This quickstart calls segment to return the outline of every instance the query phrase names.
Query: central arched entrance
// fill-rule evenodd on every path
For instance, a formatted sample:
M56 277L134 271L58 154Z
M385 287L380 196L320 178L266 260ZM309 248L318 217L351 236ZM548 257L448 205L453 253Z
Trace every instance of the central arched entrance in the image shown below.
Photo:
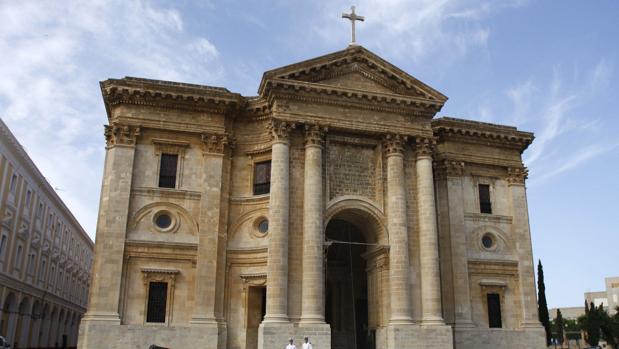
M327 242L326 267L326 295L325 313L326 321L331 327L331 349L374 349L374 332L370 329L368 317L368 278L366 268L366 261L363 256L368 248L367 240L357 226L345 220L335 218L328 223L325 234Z

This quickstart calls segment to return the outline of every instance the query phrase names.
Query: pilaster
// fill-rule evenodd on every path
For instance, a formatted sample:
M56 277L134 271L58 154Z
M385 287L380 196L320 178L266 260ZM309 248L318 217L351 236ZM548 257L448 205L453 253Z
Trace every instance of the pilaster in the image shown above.
M220 243L220 213L222 201L223 160L230 143L229 135L221 134L202 134L202 140L204 145L203 160L203 172L202 191L200 208L196 274L195 293L195 304L191 324L195 326L200 325L216 325L217 321L215 312L216 302L216 278L219 260L217 247Z
M120 324L121 319L118 313L125 237L128 217L135 148L140 132L140 127L115 123L105 127L105 134L107 146L98 218L92 281L90 292L88 312L84 316L82 323L86 323L94 321Z
M529 171L524 167L518 168L507 168L507 179L511 201L512 225L512 232L516 242L517 256L518 256L519 282L521 302L521 327L540 327L538 316L534 271L527 202L525 183Z

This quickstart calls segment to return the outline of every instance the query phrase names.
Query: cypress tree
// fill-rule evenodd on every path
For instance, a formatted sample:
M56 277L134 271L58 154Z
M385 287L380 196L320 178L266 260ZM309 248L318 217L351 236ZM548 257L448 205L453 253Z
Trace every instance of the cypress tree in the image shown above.
M551 343L551 330L548 310L545 292L544 276L543 271L543 267L540 259L538 262L538 312L539 320L543 326L545 330L546 334L546 341L548 347Z
M564 323L562 315L560 309L557 309L557 313L555 321L555 328L556 336L560 344L562 345L564 341Z

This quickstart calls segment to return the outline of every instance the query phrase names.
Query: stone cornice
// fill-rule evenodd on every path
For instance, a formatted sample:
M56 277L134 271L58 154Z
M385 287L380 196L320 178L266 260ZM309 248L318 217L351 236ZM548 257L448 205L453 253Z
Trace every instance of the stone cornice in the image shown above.
M237 109L245 103L245 99L239 94L231 92L224 88L164 81L126 77L122 79L109 79L100 83L101 89L109 120L111 116L111 107L122 104L128 104L194 111L219 113L224 114Z
M352 108L364 109L394 113L414 117L430 119L442 108L442 104L428 99L402 95L360 90L315 83L278 79L273 79L266 82L265 95L270 103L278 99L291 99L323 104L328 104Z
M532 143L534 136L532 133L519 131L514 127L498 125L467 120L444 117L432 121L432 127L436 136L438 137L440 141L450 140L508 148L517 149L521 153Z

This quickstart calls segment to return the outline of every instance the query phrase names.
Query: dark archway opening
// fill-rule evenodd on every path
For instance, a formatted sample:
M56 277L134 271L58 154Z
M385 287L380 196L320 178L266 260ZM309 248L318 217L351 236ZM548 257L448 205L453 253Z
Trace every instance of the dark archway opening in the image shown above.
M326 296L325 313L326 321L331 327L331 349L374 349L374 332L368 328L368 295L366 263L362 255L367 249L366 240L361 232L355 225L342 220L334 219L327 225L326 236L328 246L327 250L326 271Z

